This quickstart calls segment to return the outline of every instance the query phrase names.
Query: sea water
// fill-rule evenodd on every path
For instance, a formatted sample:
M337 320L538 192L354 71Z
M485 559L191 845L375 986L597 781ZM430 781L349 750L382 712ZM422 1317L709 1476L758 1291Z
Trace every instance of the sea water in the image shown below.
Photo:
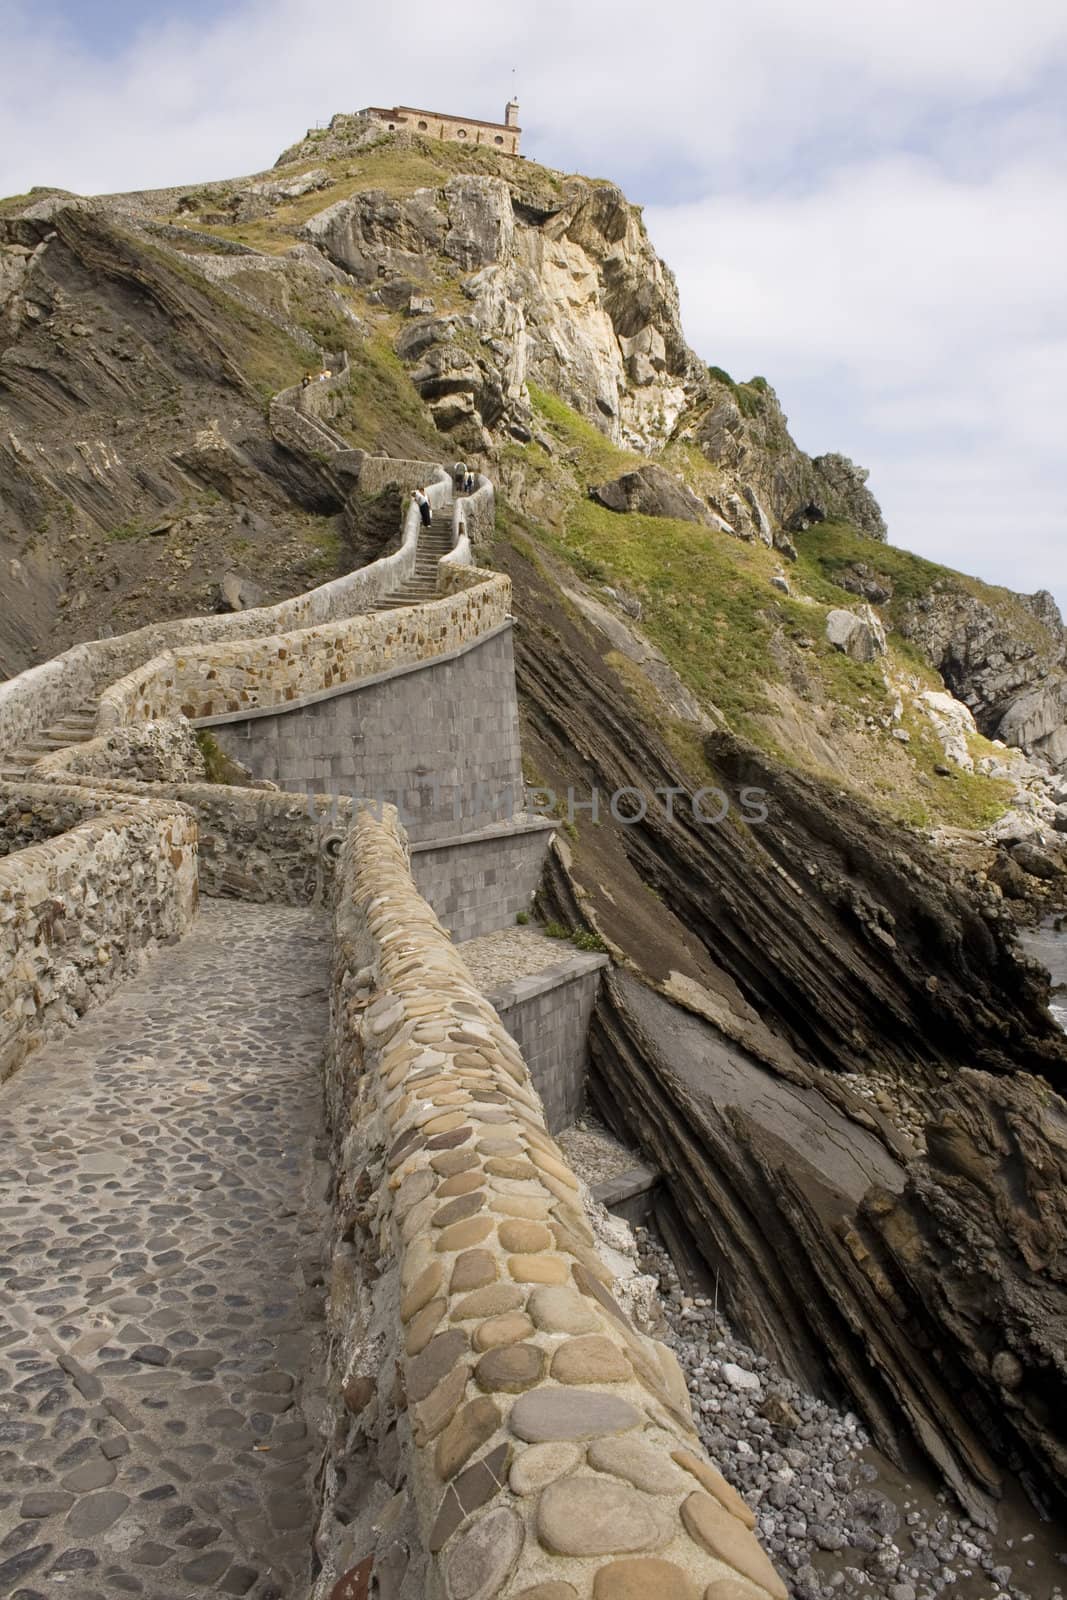
M1037 928L1020 931L1020 942L1027 955L1048 969L1052 982L1052 993L1050 999L1050 1009L1062 1028L1067 1032L1067 927L1057 926L1065 920L1056 916L1049 919Z

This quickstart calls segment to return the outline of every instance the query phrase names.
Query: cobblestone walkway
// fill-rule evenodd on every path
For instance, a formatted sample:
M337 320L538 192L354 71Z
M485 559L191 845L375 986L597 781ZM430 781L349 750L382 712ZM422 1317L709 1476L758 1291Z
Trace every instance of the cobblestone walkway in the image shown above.
M319 913L208 901L193 931L64 1037L31 1058L0 1093L0 1595L30 1600L113 1600L117 1594L176 1600L217 1593L259 1600L301 1600L307 1582L318 1379L322 1367L319 1253L326 1179L319 1070L327 1017L327 929Z

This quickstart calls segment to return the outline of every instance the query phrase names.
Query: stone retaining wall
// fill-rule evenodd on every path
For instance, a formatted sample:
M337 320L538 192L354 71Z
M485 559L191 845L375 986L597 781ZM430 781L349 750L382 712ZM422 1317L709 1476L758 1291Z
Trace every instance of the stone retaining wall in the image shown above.
M146 801L183 808L195 818L198 837L198 881L203 895L261 903L329 905L332 899L335 859L352 812L351 802L323 794L314 797L201 782L149 783L128 779L72 776L62 783L0 785L0 856L60 834L104 812L137 816Z
M267 779L290 791L333 792L387 801L402 809L410 838L420 840L465 834L514 817L524 805L519 726L510 625L506 624L447 653L435 648L432 659L389 669L383 652L382 667L367 684L348 682L295 712L282 707L274 714L213 725L220 746L262 780ZM410 619L407 610L373 618L374 630L380 634L390 618Z
M548 1131L558 1133L573 1125L584 1103L588 1058L588 1029L600 982L600 972L608 963L607 955L571 951L554 967L504 983L487 996L507 1030L520 1049L542 1102Z
M30 819L21 824L26 845L0 860L0 1080L5 1079L46 1036L72 1022L129 975L156 944L179 938L194 917L197 901L196 822L181 805L144 800L119 810L79 820L91 792L54 785L4 786L0 795L0 827L14 829L13 806Z
M786 1600L786 1590L752 1533L753 1514L700 1451L682 1371L668 1348L640 1332L612 1292L614 1275L597 1248L596 1220L549 1134L520 1053L413 884L396 818L376 819L358 814L342 855L335 947L333 1032L327 1092L338 1144L338 1240L331 1272L330 1305L338 1412L325 1473L314 1600L367 1595L373 1577L381 1594L451 1600Z
M419 893L427 900L447 931L458 942L512 926L518 914L528 912L540 881L545 856L555 825L543 818L516 815L514 821L480 833L412 845L412 870Z

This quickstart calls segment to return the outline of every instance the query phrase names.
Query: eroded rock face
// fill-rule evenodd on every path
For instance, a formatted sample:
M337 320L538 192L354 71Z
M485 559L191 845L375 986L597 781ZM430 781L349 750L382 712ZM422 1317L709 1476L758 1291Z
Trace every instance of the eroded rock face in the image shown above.
M239 520L257 534L257 579L274 599L307 586L280 532L295 504L321 512L338 510L345 497L320 462L278 447L266 430L262 401L245 380L241 364L274 333L271 322L235 320L232 301L154 242L108 216L106 206L52 197L0 222L0 571L12 603L0 606L0 674L14 673L81 638L132 628L154 616L182 616L213 609L219 545ZM285 269L308 293L321 278L301 259Z
M927 1129L927 1157L911 1165L903 1193L873 1192L863 1207L864 1222L878 1235L891 1291L905 1299L914 1323L914 1345L966 1394L976 1425L998 1455L1014 1449L1027 1464L1023 1477L1048 1489L1067 1480L1067 1350L1062 1331L1067 1322L1067 1104L1039 1081L1022 1074L1006 1078L965 1070L956 1076L946 1109Z
M1053 598L1044 590L1033 596L1012 596L1000 610L974 595L940 586L910 604L900 622L900 630L917 645L942 675L955 696L970 708L982 733L1041 756L1060 768L1067 762L1067 635Z
M380 279L400 276L414 282L425 281L428 275L427 254L441 252L449 223L435 191L421 190L409 197L395 198L381 191L368 190L329 206L309 220L302 235L362 284L371 285Z
M663 440L699 388L702 369L683 339L674 277L653 251L636 211L613 185L568 178L534 204L517 182L490 176L457 176L439 188L400 198L368 191L325 210L306 225L305 236L388 304L409 304L412 287L425 282L433 256L456 265L470 309L468 318L429 318L403 336L399 349L440 427L458 432L465 447L487 447L489 428L526 425L530 416L525 384L531 381L559 394L615 441L644 449ZM465 329L459 353L454 339L459 324ZM442 372L447 386L448 405L442 406Z

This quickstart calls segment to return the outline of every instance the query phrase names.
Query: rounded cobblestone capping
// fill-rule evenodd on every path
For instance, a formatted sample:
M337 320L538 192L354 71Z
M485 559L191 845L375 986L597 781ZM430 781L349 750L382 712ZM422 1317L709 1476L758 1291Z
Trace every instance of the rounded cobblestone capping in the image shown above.
M322 1567L316 1600L367 1560L392 1588L452 1600L691 1600L735 1593L747 1600L786 1600L787 1590L753 1535L750 1510L700 1452L682 1375L671 1353L632 1324L616 1300L577 1181L547 1131L521 1055L413 883L395 814L358 813L340 861L329 1101L338 1144L341 1233L332 1300L338 1390L365 1380L372 1393L357 1414L342 1412L326 1477L334 1483L385 1481L390 1511L345 1518L328 1488L316 1548Z

